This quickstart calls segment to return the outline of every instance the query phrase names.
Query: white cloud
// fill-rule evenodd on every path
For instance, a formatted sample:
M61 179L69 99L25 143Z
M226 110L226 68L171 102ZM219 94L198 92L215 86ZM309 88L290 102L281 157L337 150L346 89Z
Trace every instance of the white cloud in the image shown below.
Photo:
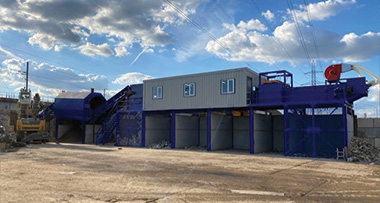
M376 111L376 107L371 107L369 108L363 108L355 110L355 114L359 117L373 117L377 116ZM380 110L378 109L377 109L378 111Z
M86 74L79 74L69 68L53 66L47 63L38 63L31 60L27 60L30 62L29 85L33 93L39 93L43 96L57 96L62 90L69 91L89 91L91 87L100 90L108 87L108 79L104 75ZM2 61L3 70L0 73L1 80L9 85L10 88L16 91L25 86L24 76L19 73L25 70L25 66L26 60L18 58L10 58ZM60 78L58 80L53 78Z
M15 30L29 33L31 36L28 41L30 44L39 46L45 50L52 50L59 51L63 44L73 48L80 46L84 48L88 46L87 41L90 36L96 35L100 35L104 36L110 40L115 40L115 47L109 47L116 50L113 54L117 56L124 56L128 53L126 49L132 45L137 44L144 49L165 46L171 42L171 36L166 32L165 28L169 25L177 25L184 22L184 18L179 15L172 7L162 1L152 0L140 1L128 0L110 1L106 0L90 1L74 1L58 0L42 1L31 0L27 1L0 1L0 31ZM182 10L187 14L194 14L201 0L188 1L184 0L173 0L172 3ZM99 55L96 53L87 50L80 52L89 55ZM112 53L108 51L107 54L100 52L102 56L108 56Z
M114 84L126 85L142 83L144 81L142 80L152 79L153 77L148 75L137 72L132 72L128 73L121 75L113 81L111 82Z
M239 28L247 30L254 30L263 31L267 30L266 26L262 24L259 20L255 19L255 20L252 19L247 22L241 21L240 21L238 25L236 26Z
M7 57L12 58L21 59L19 57L10 52L6 50L2 47L0 45L0 52L3 52Z
M273 35L264 34L254 30L236 29L230 29L231 31L217 40L233 51L232 53L228 52L215 41L209 41L206 47L207 51L221 58L232 61L258 61L268 63L290 61L288 54L282 49L278 42L281 42L287 49L295 61L302 62L305 58L294 23L286 21L276 28ZM354 62L366 60L380 52L380 33L376 33L370 32L360 35L352 33L343 36L337 33L319 29L315 29L320 56L321 60L338 59L342 59L347 62ZM312 32L311 27L301 23L300 27L304 35L306 46L311 56L317 56L313 45ZM230 24L225 26L227 28L235 28Z
M86 44L79 47L78 48L82 54L84 54L90 56L101 56L105 57L110 55L113 54L113 51L112 51L107 43L104 43L100 45L95 45L88 42Z
M55 45L59 46L61 44L57 44L58 41L54 36L41 33L37 33L30 37L28 41L31 45L38 45L44 50L48 50L52 49Z
M269 10L265 11L267 12L262 12L261 15L265 17L267 20L272 21L274 18L274 14Z
M114 49L116 54L115 56L119 57L126 56L130 54L127 50L126 47L115 47L115 49Z
M344 35L340 42L345 45L343 51L344 57L341 57L345 60L343 61L349 62L362 61L368 59L370 55L371 56L380 53L380 33L366 32L368 33L366 33L362 35L358 35L354 33L351 33Z
M316 3L312 3L308 5L308 9L310 13L311 20L318 21L324 20L331 17L336 15L341 12L349 8L349 6L357 2L355 1L357 0L326 0L328 1L323 1ZM298 19L304 21L308 21L308 14L305 6L301 5L298 10L294 10L295 13ZM290 13L290 10L288 10L288 13Z
M55 45L54 46L54 51L56 52L60 52L62 49L63 48L67 46L64 44L57 44Z
M378 83L377 85L370 88L369 87L369 91L367 101L372 102L379 102L380 98L380 86Z

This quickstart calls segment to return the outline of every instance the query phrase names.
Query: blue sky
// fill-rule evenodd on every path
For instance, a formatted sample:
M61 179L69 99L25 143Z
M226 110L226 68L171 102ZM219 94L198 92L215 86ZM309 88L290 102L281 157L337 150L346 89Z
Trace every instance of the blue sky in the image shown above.
M93 86L97 92L107 88L108 97L126 85L140 82L145 79L227 69L248 66L258 72L281 69L285 69L293 73L297 86L310 83L310 76L303 73L310 71L310 60L317 61L317 70L323 70L331 64L343 62L361 65L380 75L379 61L380 43L379 1L369 0L328 0L324 1L282 0L198 0L188 1L184 0L98 1L52 0L43 1L29 0L24 2L0 0L0 53L1 73L0 93L17 92L24 82L19 72L25 70L25 61L31 61L30 79L32 92L39 92L44 96L55 96L63 90L70 91L87 91ZM380 106L380 87L376 86L371 88L370 95L356 103L355 109L358 115L376 116L375 108ZM298 24L304 38L306 50L302 48L302 42L296 28L293 14L297 19ZM318 73L317 78L318 82L324 82L323 73ZM355 73L345 73L343 77L356 77Z

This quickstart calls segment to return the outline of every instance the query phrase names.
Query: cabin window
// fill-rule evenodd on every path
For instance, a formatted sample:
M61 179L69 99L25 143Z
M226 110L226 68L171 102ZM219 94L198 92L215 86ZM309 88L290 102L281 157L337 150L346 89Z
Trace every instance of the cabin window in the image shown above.
M154 86L153 89L153 99L162 99L163 94L162 87L163 86Z
M195 83L187 83L185 84L184 85L184 96L186 97L190 97L195 96Z
M228 79L224 80L221 80L221 94L230 94L235 93L235 79Z

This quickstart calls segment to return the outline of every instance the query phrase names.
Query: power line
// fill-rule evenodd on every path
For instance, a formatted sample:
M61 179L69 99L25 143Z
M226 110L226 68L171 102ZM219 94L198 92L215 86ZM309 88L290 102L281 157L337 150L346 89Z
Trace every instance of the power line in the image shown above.
M29 55L43 60L52 62L53 63L58 64L62 66L67 67L71 69L81 71L86 73L91 74L91 72L83 70L84 69L74 68L72 67L62 63L54 61L50 59L35 55L22 50L17 49L3 44L0 44L0 45L9 49L11 49L15 51Z
M262 49L258 46L254 47L253 46L250 42L249 45L253 48L257 48L264 57L266 57L266 59L270 62L271 66L275 66L279 71L281 69L276 65L274 61L268 57L268 55L264 53ZM224 12L225 10L220 4L215 1L214 2L218 7L226 16L231 16L226 12ZM240 29L236 29L245 37L247 37L245 32L244 34ZM232 18L229 19L231 19L231 23L234 24L234 22ZM253 43L258 44L253 40L252 39ZM248 40L252 40L250 39L248 38Z
M8 91L13 92L14 92L16 91L12 91L10 88L5 82L1 81L8 90Z
M16 92L12 90L11 89L8 85L9 84L7 84L3 81L1 81L8 90L8 91L12 92ZM3 71L1 64L0 66L1 67L0 70Z
M311 85L315 84L317 83L316 79L316 75L317 71L315 71L315 64L313 64L314 62L310 60L310 55L308 51L304 36L303 36L301 27L300 27L297 16L294 9L292 0L286 0L288 7L289 8L292 15L293 20L296 28L297 33L299 37L299 39L307 60L310 62L311 67L311 71L305 74L311 74Z
M271 31L274 32L275 30L271 25L269 21L262 17L261 15L263 12L255 0L251 0L251 2L256 10L258 11L260 19L264 22ZM292 56L286 47L276 37L274 37L275 40L287 54L290 59L293 63L294 65L297 64ZM305 72L298 66L296 66L303 74L304 77L307 78L305 75L307 73ZM295 82L298 84L301 84L297 82Z
M292 15L293 20L296 28L297 33L299 37L299 40L300 42L306 57L309 62L310 60L310 56L308 51L307 48L302 31L299 25L297 16L296 15L294 11L294 9L293 5L292 0L286 0L288 7L289 8Z
M6 45L0 44L0 45L19 52L39 58L43 60L49 61L53 63L63 65L61 66L67 67L73 70L73 71L78 70L86 73L91 75L93 73L91 73L87 71L82 70L78 68L74 68L69 66L62 63L56 62L52 60L29 53L15 48L10 47ZM63 77L70 78L74 80L79 79L74 77L76 76L70 74L66 72L57 71L59 72L55 72L55 74L62 75ZM94 83L98 83L96 84L101 85L101 83L97 81L94 81ZM56 68L58 68L57 66ZM78 77L80 77L79 75Z
M303 2L304 2L307 14L308 20L309 23L312 28L312 34L313 44L316 51L316 56L317 54L318 61L320 61L320 53L317 45L317 41L315 29L311 19L311 15L309 9L309 5L310 5L308 1L309 0L303 0ZM322 72L321 66L320 62L319 64L319 67Z
M272 66L275 66L277 70L282 70L275 64L276 63L267 56L269 55L264 54L261 48L257 46L256 48L261 52L261 54L265 56L268 60L269 61L270 61ZM220 4L219 4L218 8L222 10L223 14L225 10ZM251 2L254 3L255 7L259 9L260 10L258 6L256 3L257 2ZM246 36L246 33L243 33L241 30L237 29L238 30L245 36ZM301 85L300 83L295 81L296 84ZM269 27L273 30L273 29L269 24L268 22ZM250 42L250 46L252 46L254 48L252 44ZM231 23L234 24L233 20ZM293 59L292 59L294 63L295 63ZM300 68L301 72L304 72L301 70ZM282 45L279 41L278 42ZM261 13L260 11L258 12Z
M270 59L267 55L266 56L259 47L257 47L260 51L262 54L263 56L264 54L270 62L271 60L272 64L271 63L272 67L274 65L277 69L278 70L282 70L276 65L275 65L274 61ZM225 9L219 4L218 8L222 10L223 11L225 11ZM244 33L238 29L244 36L246 36L245 33ZM299 82L295 81L294 81L296 84L301 85ZM251 44L250 44L251 46L253 45ZM234 24L233 21L232 23ZM303 72L302 69L301 71ZM226 13L225 15L227 15Z
M79 88L85 89L89 89L89 88L84 86L75 84L76 83L72 83L61 81L58 82L61 83L62 83L78 87ZM37 75L32 76L35 77L36 77L46 81L56 82L57 84L57 80L55 80L45 77Z
M213 35L204 28L191 18L179 8L175 5L169 0L163 0L164 2L174 9L177 13L183 17L201 31L214 41L216 43L222 47L227 53L228 54L234 53L234 51L227 47L221 42ZM245 64L258 72L258 70L252 66L247 62L244 62Z
M317 44L317 40L315 31L314 26L311 19L312 19L311 16L309 9L309 4L307 0L303 0L305 7L309 24L312 28L312 37L314 48L316 52L317 60L318 58L317 63L319 63L319 70L321 71L316 71L316 64L314 60L312 62L311 67L311 71L307 73L310 74L312 78L311 85L316 85L317 81L316 80L316 74L319 73L323 72L322 68L321 67L319 50Z
M218 8L223 12L226 17L227 15L227 17L230 21L234 22L234 20L230 14L219 4L217 0L213 0L213 1Z
M259 16L260 18L267 26L272 32L274 32L274 28L271 25L266 19L261 16L262 11L255 0L251 0L252 5L253 4L255 9L259 12ZM282 43L276 38L274 38L275 40L287 54L289 58L290 58L294 65L295 64L296 64L295 60L293 58L290 53ZM302 69L301 71L303 72Z

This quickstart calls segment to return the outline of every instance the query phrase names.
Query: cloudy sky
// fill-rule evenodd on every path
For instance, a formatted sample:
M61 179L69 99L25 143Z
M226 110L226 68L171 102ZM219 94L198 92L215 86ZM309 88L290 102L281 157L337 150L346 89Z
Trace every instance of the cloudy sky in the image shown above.
M25 62L30 60L30 85L33 92L39 92L44 96L55 96L63 90L70 91L87 91L92 87L101 92L105 89L109 96L128 84L139 83L145 79L227 69L247 66L258 72L282 69L286 69L294 74L296 86L307 85L310 81L310 75L304 74L310 71L310 61L315 59L317 70L322 71L332 63L348 62L364 66L379 76L380 30L379 0L328 0L324 1L308 0L163 0L124 0L120 1L100 0L95 1L81 0L0 0L0 56L1 72L0 93L12 92L17 93L20 87L24 86L24 76L20 73L25 70ZM379 107L380 89L378 86L371 88L369 97L361 100L354 106L358 115L376 116L375 108ZM317 74L318 82L324 82L323 72ZM355 73L347 73L344 77L355 77Z

